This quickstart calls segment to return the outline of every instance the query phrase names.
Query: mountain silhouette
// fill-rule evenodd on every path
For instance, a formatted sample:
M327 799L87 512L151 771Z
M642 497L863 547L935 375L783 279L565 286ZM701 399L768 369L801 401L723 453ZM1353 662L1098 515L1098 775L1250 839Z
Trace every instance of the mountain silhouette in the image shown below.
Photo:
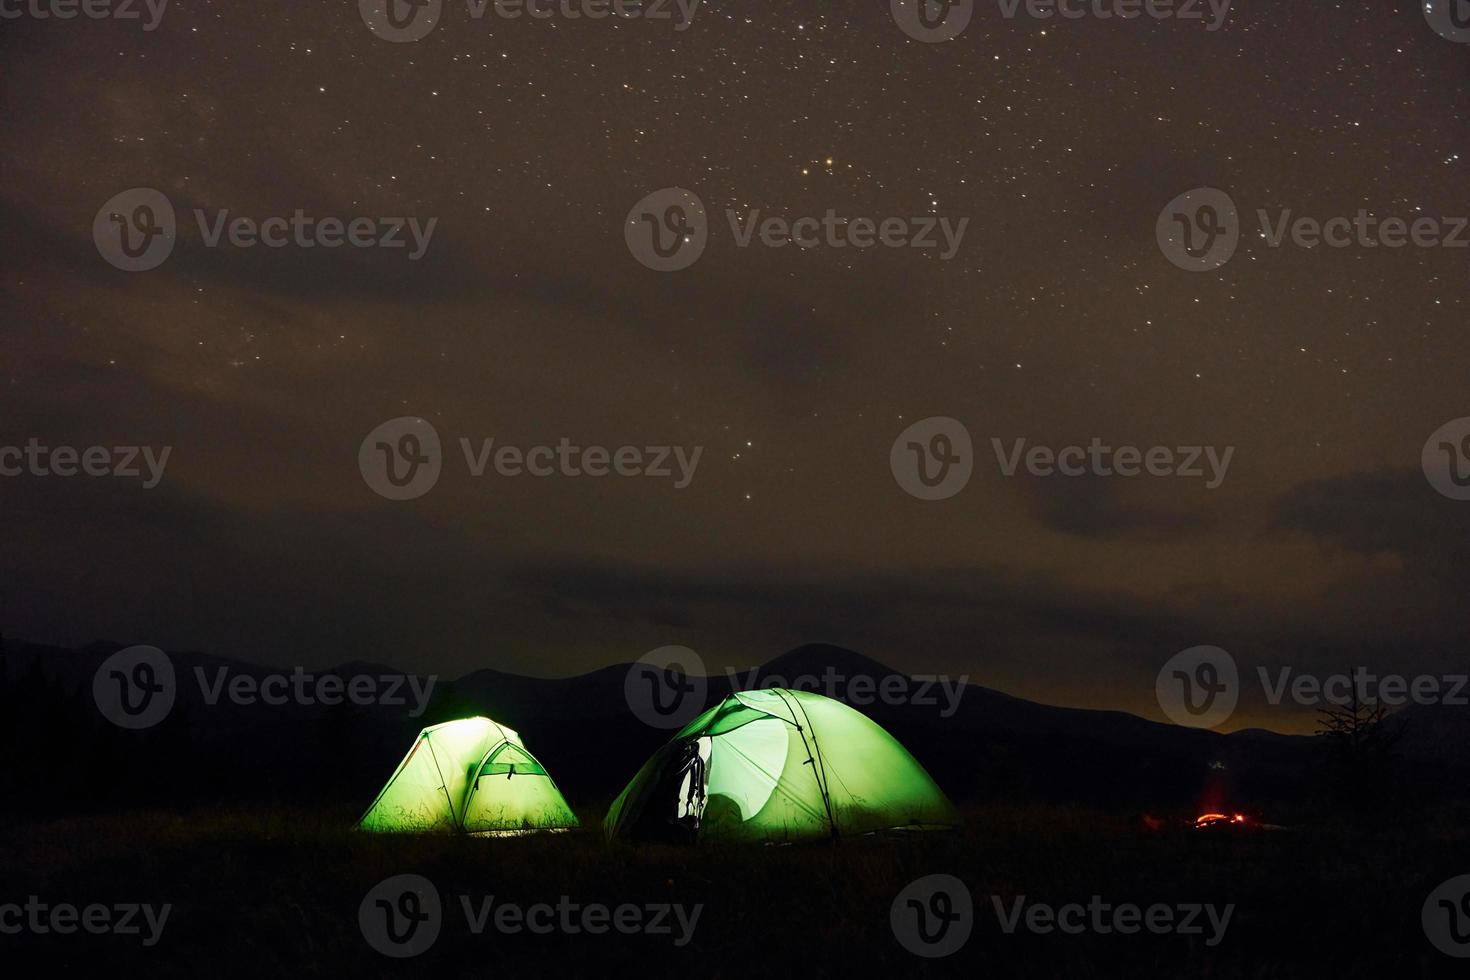
M624 692L631 665L616 665L571 678L536 678L483 668L453 680L416 676L415 683L432 694L417 716L406 681L399 686L407 704L238 703L223 683L247 677L251 683L292 671L194 652L170 653L178 686L176 703L166 722L147 732L120 731L102 718L92 699L92 680L100 664L122 645L98 642L75 650L6 641L0 661L0 704L18 727L30 716L71 725L85 758L108 758L115 792L98 792L93 802L157 803L129 799L128 787L166 786L166 793L202 803L264 795L297 805L367 805L422 726L482 713L518 731L576 806L603 806L673 732L646 725L630 708ZM1251 729L1227 735L1152 721L1122 712L1048 706L975 685L916 680L854 650L808 643L749 670L713 674L703 680L705 706L748 684L804 686L847 701L893 733L957 802L1052 803L1120 809L1189 811L1213 772L1228 770L1236 793L1263 806L1291 804L1305 793L1322 759L1321 740ZM1422 765L1461 766L1469 711L1445 708L1407 711L1405 745ZM315 673L342 681L399 676L391 665L352 661ZM163 765L201 774L197 780L167 783L145 775ZM226 774L216 777L220 757L231 760Z

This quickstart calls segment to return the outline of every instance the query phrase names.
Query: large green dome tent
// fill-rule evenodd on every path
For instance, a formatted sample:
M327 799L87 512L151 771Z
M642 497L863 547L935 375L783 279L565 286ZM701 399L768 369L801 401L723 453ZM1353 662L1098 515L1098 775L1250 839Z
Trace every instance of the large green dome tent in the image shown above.
M517 733L485 717L474 717L425 728L358 825L361 829L380 832L501 834L575 827L579 823L547 772L522 743Z
M692 721L645 764L611 806L604 828L608 838L633 842L720 840L790 841L854 835L894 829L928 829L955 826L960 822L952 804L912 755L879 725L846 704L809 692L777 689L736 692Z

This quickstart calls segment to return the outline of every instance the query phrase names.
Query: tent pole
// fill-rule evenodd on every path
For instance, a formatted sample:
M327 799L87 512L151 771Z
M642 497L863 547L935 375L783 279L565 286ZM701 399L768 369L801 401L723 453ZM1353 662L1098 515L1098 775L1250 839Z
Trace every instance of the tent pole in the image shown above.
M508 744L508 740L503 737L503 732L497 724L497 730L501 732L502 739L481 756L475 768L475 774L465 801L465 809L463 821L465 825L461 828L468 832L467 827L468 814L478 789L481 771L486 763L503 745Z
M445 780L430 738L427 734L423 738L429 745L431 758L435 765L436 773L439 777L441 782L441 788L449 805L452 820L459 829L464 830L461 818L456 815L453 801L448 794L447 781Z
M831 804L825 777L824 763L819 763L820 750L814 728L812 732L812 743L808 744L805 733L805 728L810 726L810 719L803 708L800 716L807 721L807 726L803 726L796 718L797 705L794 698L788 702L787 697L788 692L778 689L772 689L781 698L791 712L793 723L802 737L803 745L808 755L807 763L812 765L813 775L821 794L828 819L830 831L834 844L841 841ZM813 753L813 746L817 746L816 756Z

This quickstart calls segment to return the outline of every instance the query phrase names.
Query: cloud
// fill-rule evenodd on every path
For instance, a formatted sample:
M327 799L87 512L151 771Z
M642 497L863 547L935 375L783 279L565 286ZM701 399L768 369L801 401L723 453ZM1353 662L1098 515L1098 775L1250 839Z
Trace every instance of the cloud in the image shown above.
M1292 490L1276 502L1272 524L1275 529L1310 534L1327 546L1366 556L1391 555L1400 560L1406 577L1422 582L1470 582L1470 565L1464 561L1464 545L1470 532L1470 506L1437 495L1418 470L1383 470L1373 473L1313 481Z
M1470 626L1461 612L1470 583L1470 564L1464 560L1465 541L1470 538L1470 506L1439 496L1417 470L1393 469L1308 482L1284 495L1275 503L1271 527L1275 533L1305 535L1329 553L1359 558L1316 603L1320 617L1355 627L1364 641L1389 647L1396 657L1415 649L1432 649L1437 658L1456 659L1470 637Z
M1025 485L1037 519L1043 526L1062 533L1087 538L1135 538L1151 540L1173 540L1205 529L1211 522L1202 515L1122 500L1120 479L1091 474L1079 477L1029 478Z

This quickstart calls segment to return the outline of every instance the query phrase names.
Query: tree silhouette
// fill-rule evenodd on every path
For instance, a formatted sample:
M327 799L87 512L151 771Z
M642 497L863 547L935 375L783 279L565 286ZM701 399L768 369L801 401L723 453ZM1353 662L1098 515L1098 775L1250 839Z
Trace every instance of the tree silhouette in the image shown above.
M1341 703L1330 703L1319 710L1317 736L1327 743L1328 789L1337 804L1359 814L1380 812L1392 804L1397 795L1389 791L1397 775L1395 749L1407 727L1400 721L1391 722L1388 710L1375 699L1369 698L1360 683L1359 670L1353 670L1350 696Z

